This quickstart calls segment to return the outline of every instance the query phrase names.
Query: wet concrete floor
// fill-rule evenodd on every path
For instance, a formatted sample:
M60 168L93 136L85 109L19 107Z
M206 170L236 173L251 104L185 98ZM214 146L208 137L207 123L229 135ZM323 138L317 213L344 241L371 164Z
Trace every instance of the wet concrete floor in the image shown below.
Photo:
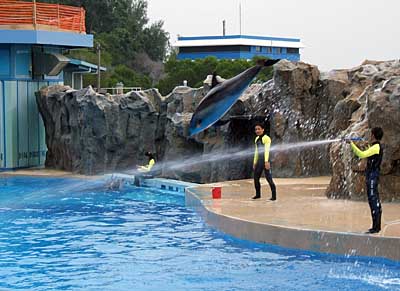
M270 189L266 182L262 180L262 199L252 200L251 198L254 194L254 187L253 180L242 180L203 185L196 187L196 193L209 211L222 215L253 222L290 228L364 234L371 226L371 216L368 201L356 201L328 199L324 194L331 177L318 177L314 178L274 179L277 186L277 201L270 201ZM394 237L400 238L400 203L383 203L382 230L373 236ZM217 185L222 186L222 199L211 199L211 188Z

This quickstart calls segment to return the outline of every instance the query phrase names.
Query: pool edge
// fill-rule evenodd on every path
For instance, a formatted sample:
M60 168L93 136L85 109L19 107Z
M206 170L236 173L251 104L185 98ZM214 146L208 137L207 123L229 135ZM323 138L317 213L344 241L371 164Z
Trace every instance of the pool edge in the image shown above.
M388 259L396 261L400 261L400 239L391 237L382 237L363 234L318 230L314 230L280 226L275 225L244 220L239 218L216 213L207 208L203 201L196 193L196 187L188 187L185 192L185 202L186 206L192 208L204 219L206 223L225 233L241 239L244 239L260 243L266 243L283 247L311 251L315 252L351 256L375 257Z

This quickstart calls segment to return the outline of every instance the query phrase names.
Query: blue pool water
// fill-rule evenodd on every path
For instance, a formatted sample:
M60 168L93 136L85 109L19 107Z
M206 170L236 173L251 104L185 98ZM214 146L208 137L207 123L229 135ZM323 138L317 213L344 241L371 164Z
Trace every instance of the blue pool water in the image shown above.
M54 178L35 178L20 177L0 179L0 290L339 290L400 290L400 263L380 259L354 258L318 254L253 243L236 239L210 228L190 209L184 208L184 196L156 190L132 188L119 191L105 191L102 182L89 182L78 180Z

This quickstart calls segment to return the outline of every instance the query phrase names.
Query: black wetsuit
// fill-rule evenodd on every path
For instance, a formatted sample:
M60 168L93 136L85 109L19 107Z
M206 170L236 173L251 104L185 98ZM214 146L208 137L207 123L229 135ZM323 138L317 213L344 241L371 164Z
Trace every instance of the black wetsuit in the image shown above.
M260 181L259 181L263 171L264 171L266 179L270 186L272 195L271 199L276 201L276 187L273 181L272 176L271 169L269 170L266 169L265 166L264 143L263 145L262 138L264 136L260 136L257 141L257 148L258 152L255 154L258 154L258 159L256 165L255 163L254 176L254 182L256 193L255 198L260 198L261 196L261 188Z
M373 224L372 229L380 232L381 226L381 221L382 209L380 200L379 196L378 187L380 172L380 166L382 161L383 153L383 148L378 141L372 144L379 144L380 149L378 154L373 155L367 158L366 179L368 200L371 211L371 213Z

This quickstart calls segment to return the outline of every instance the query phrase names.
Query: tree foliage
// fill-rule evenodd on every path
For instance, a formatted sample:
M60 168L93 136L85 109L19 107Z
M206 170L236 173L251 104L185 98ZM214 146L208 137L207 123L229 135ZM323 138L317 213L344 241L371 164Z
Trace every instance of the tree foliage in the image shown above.
M161 93L165 95L172 91L174 87L182 84L185 79L190 87L199 87L203 85L203 82L207 76L215 72L223 78L227 79L233 77L250 67L255 65L256 61L261 57L256 57L249 61L242 59L235 60L225 59L219 60L216 58L211 56L203 59L191 60L179 60L176 58L176 54L172 54L165 63L165 69L166 77L158 82L158 87ZM255 82L264 82L272 77L272 67L266 67L258 75Z
M147 0L40 0L43 2L54 3L84 7L86 11L86 23L87 33L94 34L95 43L101 44L102 66L106 66L108 70L102 77L102 86L115 86L116 80L121 81L126 85L130 85L147 88L152 86L152 82L149 76L160 78L160 67L166 55L169 44L169 35L163 28L163 21L158 21L150 24L147 15ZM97 63L97 56L94 49L70 50L70 56L94 63ZM147 68L142 71L137 64L145 62L149 63L150 59L153 65L149 67L155 69L155 73ZM85 75L84 84L93 83L95 76ZM128 81L128 76L133 78ZM123 73L127 74L125 77Z
M163 29L163 21L149 22L147 15L147 0L40 0L46 2L77 6L83 6L86 11L86 27L88 33L94 34L96 44L101 44L101 65L107 67L107 72L101 74L101 81L102 87L114 87L117 82L123 82L125 86L148 88L157 86L162 94L166 95L176 86L182 84L183 80L187 80L189 86L196 87L202 86L203 79L214 71L224 78L231 78L254 64L256 59L251 61L241 60L218 60L213 57L197 60L177 60L176 55L173 51L167 59L166 55L169 48L169 34ZM69 56L97 64L97 55L94 49L82 49L80 50L71 50ZM268 80L271 76L271 69L266 68L258 76L258 80ZM84 85L96 84L96 75L85 75Z

